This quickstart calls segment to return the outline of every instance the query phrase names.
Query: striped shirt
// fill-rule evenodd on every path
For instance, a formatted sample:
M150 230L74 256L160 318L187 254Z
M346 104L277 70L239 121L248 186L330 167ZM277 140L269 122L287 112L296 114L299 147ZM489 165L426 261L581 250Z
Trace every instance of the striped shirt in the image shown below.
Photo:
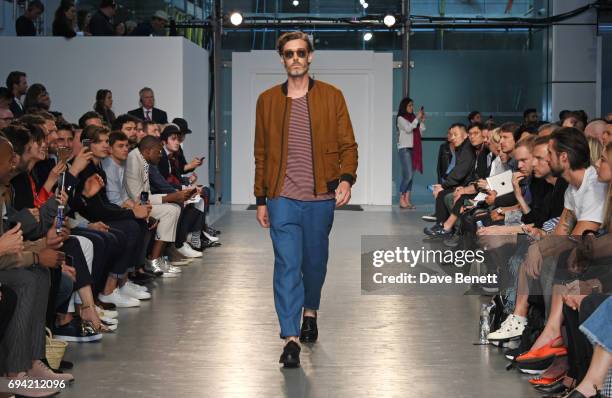
M310 126L310 119L308 105L307 95L300 98L292 99L288 138L288 153L286 171L281 196L292 199L307 201L313 201L333 199L335 196L334 192L318 195L315 194L315 189L312 159L313 159Z

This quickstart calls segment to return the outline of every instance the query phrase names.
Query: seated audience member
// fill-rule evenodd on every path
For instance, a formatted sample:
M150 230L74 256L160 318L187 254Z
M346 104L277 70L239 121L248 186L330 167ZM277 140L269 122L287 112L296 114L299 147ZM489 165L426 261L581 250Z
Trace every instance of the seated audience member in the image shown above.
M127 113L137 118L146 122L154 122L160 124L166 124L168 121L166 112L155 107L155 98L153 90L148 87L143 87L139 93L141 107L130 111Z
M37 31L35 23L38 19L44 12L45 7L42 2L38 0L34 0L29 2L26 10L24 14L18 18L15 22L15 30L17 36L37 36Z
M50 98L46 89L42 84L36 83L30 86L27 91L24 102L24 108L26 113L36 110L42 109L43 110L49 111L51 103Z
M136 147L138 143L138 139L137 126L139 119L129 114L124 114L119 116L118 116L112 126L113 131L119 131L125 134L128 138L130 145L130 150Z
M0 108L0 130L1 130L7 127L14 119L13 113L9 109L5 108Z
M24 72L18 71L13 71L9 73L6 79L6 85L11 94L12 99L10 105L10 109L16 119L20 117L25 113L25 106L22 101L22 97L27 94L28 87L27 76Z
M115 31L112 23L112 19L116 12L117 5L115 0L101 0L99 8L93 15L89 23L89 31L92 36L115 36Z
M551 135L553 132L561 128L561 126L555 123L545 123L538 128L538 136L542 137Z
M471 112L470 113L467 118L468 120L468 125L481 124L482 122L482 117L480 112L476 110L475 110Z
M94 126L104 127L103 119L101 115L94 111L89 111L82 115L79 119L78 123L79 127L83 130L90 125L96 125Z
M529 108L531 109L526 109L523 113L523 122L525 126L537 125L539 121L539 116L537 110L534 108Z
M167 13L161 10L157 10L148 22L142 22L131 32L130 36L166 36L165 28L168 23L169 19Z
M160 125L153 122L146 122L146 120L143 124L143 129L146 135L151 136L153 136L159 138L161 134Z
M141 143L140 142L147 134L144 129L144 127L145 123L141 120L138 120L136 124L136 135L137 143Z
M167 194L152 194L149 184L149 166L158 164L161 156L162 146L161 142L156 137L145 137L138 147L130 152L127 158L125 181L128 194L132 200L139 200L143 191L147 194L152 204L152 216L159 220L157 231L157 239L154 243L151 253L151 261L159 261L166 244L181 240L176 236L187 236L190 231L179 229L182 225L179 221L183 204L195 193L195 189L179 191ZM201 257L203 254L190 248L189 245L184 244L180 246L176 245L177 251L187 258Z
M52 30L53 36L59 36L67 38L72 38L76 36L76 30L75 32L77 14L76 11L76 6L72 0L62 0L55 13L55 17L52 26Z
M116 118L115 114L112 110L113 102L112 91L105 89L101 89L97 91L95 103L93 108L96 113L102 116L103 119L107 124L112 125Z
M10 110L11 103L13 99L12 93L10 91L7 87L0 87L0 110ZM11 110L11 114L12 116L12 112Z
M442 184L447 176L452 170L455 164L455 149L452 140L453 135L450 128L447 131L447 141L440 145L438 153L437 164L437 184ZM421 216L423 220L432 222L437 220L434 212L433 214Z
M444 201L446 194L452 194L456 188L463 185L466 181L474 167L475 157L474 149L468 139L466 128L463 124L456 124L451 127L452 140L455 146L455 164L452 170L442 184L435 184L433 194L436 200L436 209L435 211L437 223L434 227L425 229L426 235L432 235L441 236L445 238L450 237L450 233L444 236L436 231L443 230L442 225L448 216L448 212Z
M90 29L89 31L89 26L91 18L91 13L87 10L77 10L77 36L91 36Z
M187 163L182 148L182 143L187 135L192 133L188 127L187 122L183 119L177 118L173 120L179 124L170 124L164 130L161 137L164 147L159 165L159 171L169 184L173 186L177 189L195 184L198 178L194 170L201 165L204 158L195 157L191 162ZM205 217L206 211L206 205L208 198L206 195L207 189L204 187L198 187L198 194L202 199L197 202L195 206ZM206 244L212 246L219 240L216 236L219 232L205 225L203 232ZM188 178L182 175L189 172L193 172Z

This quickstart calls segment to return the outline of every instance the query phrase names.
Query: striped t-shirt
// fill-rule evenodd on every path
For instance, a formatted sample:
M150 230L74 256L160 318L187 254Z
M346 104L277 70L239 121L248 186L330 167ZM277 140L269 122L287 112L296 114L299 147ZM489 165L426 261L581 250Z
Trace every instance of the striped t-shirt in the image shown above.
M292 100L288 137L288 150L286 171L281 196L292 199L307 201L313 201L333 199L335 196L334 192L319 195L315 195L315 189L312 158L312 148L310 128L310 119L307 99L307 95L302 97Z

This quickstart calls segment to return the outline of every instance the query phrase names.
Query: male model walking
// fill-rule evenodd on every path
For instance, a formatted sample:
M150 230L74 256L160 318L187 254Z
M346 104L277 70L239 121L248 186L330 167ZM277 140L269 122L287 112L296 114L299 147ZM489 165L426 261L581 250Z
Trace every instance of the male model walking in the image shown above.
M269 228L275 254L274 275L274 299L281 330L280 335L286 342L279 362L286 367L299 367L300 342L315 342L318 336L317 317L322 287L325 279L328 256L328 237L333 223L334 209L348 203L356 177L357 163L357 146L345 101L341 91L331 85L311 79L308 73L313 57L313 45L304 32L288 32L278 38L277 49L288 76L287 81L262 93L257 102L254 152L256 165L254 191L257 201L257 219L262 227ZM303 309L303 324L299 329Z

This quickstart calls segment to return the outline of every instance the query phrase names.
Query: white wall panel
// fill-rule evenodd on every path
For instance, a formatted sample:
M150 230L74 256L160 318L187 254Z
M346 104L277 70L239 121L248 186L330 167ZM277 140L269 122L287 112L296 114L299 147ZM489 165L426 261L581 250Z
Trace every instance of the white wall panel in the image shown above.
M76 122L81 115L93 107L96 91L101 88L110 89L113 93L114 104L113 109L116 115L138 107L138 90L145 86L153 88L156 98L156 106L166 111L170 121L176 117L185 117L194 133L185 146L187 156L208 155L208 52L179 37L77 37L69 40L53 37L30 38L26 37L0 37L0 53L4 55L0 64L0 75L2 82L11 70L19 70L27 73L29 84L43 83L49 92L52 101L51 110L62 112L68 121ZM198 171L201 181L208 182L207 162Z

